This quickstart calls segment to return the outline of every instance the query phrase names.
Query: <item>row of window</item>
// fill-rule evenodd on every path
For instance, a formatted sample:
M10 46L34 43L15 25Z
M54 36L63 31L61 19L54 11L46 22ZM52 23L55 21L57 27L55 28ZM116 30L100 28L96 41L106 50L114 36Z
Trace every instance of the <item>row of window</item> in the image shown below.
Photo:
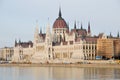
M84 44L83 49L90 49L94 50L95 49L96 51L96 46L85 46Z

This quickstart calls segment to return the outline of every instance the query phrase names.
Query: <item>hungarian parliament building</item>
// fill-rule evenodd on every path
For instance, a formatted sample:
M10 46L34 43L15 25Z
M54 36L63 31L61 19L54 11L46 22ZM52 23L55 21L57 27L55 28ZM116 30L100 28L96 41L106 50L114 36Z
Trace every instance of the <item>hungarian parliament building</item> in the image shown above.
M78 28L78 24L77 26L75 21L74 24L74 28L70 30L68 25L62 16L61 9L59 9L59 12L58 17L53 24L52 28L52 32L50 24L47 24L46 29L46 33L43 33L41 29L40 31L38 24L36 24L36 26L34 34L34 41L25 42L17 41L15 39L15 43L14 47L5 47L0 49L0 60L10 61L15 62L24 62L41 63L45 63L47 62L52 63L71 62L78 62L82 60L89 60L104 59L119 58L120 56L120 44L119 31L115 37L110 33L110 35L105 35L104 33L100 33L100 34L96 36L92 36L90 22L88 22L88 28L86 29L83 28L82 23L81 26L80 24L81 28Z

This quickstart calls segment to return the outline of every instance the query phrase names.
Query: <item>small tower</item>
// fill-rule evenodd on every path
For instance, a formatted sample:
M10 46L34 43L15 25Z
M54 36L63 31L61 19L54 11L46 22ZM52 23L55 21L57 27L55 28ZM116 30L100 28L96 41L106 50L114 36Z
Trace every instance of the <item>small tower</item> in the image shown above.
M76 29L76 20L74 23L74 29Z
M40 27L40 34L42 34L42 29Z
M47 56L47 59L52 59L52 38L50 30L50 24L48 24L46 29L46 33L45 44L46 44L45 47L45 52Z
M112 38L112 34L111 31L109 37Z
M81 21L81 31L83 28L82 22Z
M21 44L21 40L19 38L19 47Z
M118 31L117 38L120 38L119 33Z
M90 22L88 24L88 34L86 35L91 36L91 33Z
M46 43L47 45L51 45L51 40L52 42L51 38L50 25L49 23L46 28Z
M34 36L34 42L35 44L38 43L39 33L38 25L38 21L36 21L36 26Z
M15 48L17 45L17 40L15 38Z

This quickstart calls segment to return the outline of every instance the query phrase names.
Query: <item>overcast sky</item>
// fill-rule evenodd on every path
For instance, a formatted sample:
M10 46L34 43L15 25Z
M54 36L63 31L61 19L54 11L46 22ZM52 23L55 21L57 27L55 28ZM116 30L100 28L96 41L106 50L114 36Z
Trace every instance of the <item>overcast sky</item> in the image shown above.
M21 39L21 41L27 41L31 40L33 41L34 32L36 24L36 20L38 20L39 27L41 27L45 32L44 28L47 24L48 22L48 18L49 16L49 21L51 25L51 29L55 20L58 16L59 7L61 4L62 15L66 22L69 22L70 26L70 28L73 28L74 23L75 19L79 25L82 23L84 28L88 28L87 27L89 20L91 24L92 34L95 35L100 34L98 33L103 32L108 35L111 31L113 35L116 36L118 31L120 31L120 0L0 0L0 47L11 46L15 45L14 44L14 40L17 39L17 40Z

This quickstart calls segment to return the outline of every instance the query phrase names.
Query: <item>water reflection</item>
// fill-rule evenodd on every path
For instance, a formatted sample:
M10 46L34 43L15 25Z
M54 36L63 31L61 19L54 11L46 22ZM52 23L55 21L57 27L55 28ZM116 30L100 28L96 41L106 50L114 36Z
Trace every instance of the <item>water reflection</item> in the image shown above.
M0 67L0 80L116 80L120 79L120 69L116 69L102 68L79 68L63 67Z

